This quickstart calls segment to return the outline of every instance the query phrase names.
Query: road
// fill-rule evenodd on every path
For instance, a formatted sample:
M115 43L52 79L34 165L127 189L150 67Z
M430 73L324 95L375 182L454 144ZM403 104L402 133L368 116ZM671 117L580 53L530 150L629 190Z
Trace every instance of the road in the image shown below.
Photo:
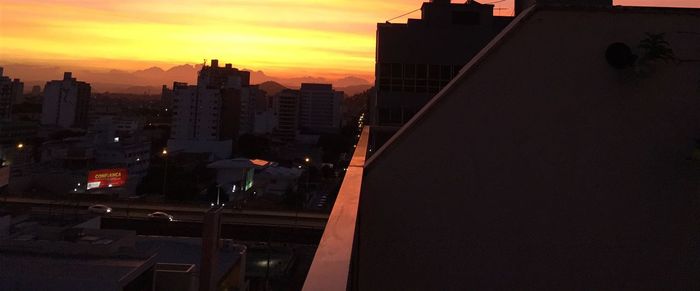
M223 224L238 225L315 229L320 230L324 228L328 218L328 214L318 213L286 211L275 211L243 210L227 207L224 211ZM204 205L184 205L150 204L137 202L113 201L108 203L103 203L114 210L105 217L123 220L148 220L148 214L157 211L165 212L174 216L176 220L183 222L201 222L204 212L210 208ZM39 214L62 216L71 215L83 215L88 214L87 208L97 202L55 200L36 198L6 197L1 200L10 205L18 205L31 207L32 213Z

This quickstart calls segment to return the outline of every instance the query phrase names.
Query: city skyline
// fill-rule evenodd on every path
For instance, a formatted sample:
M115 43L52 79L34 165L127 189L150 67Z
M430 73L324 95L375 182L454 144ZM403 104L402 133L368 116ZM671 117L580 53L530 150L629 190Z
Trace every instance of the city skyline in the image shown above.
M255 70L285 78L308 76L338 79L351 75L373 81L375 50L374 46L375 24L419 8L423 0L357 1L338 0L320 2L311 0L289 1L285 0L261 1L199 1L195 4L184 0L168 1L138 1L132 0L95 2L79 0L58 0L51 3L35 0L0 0L0 62L64 67L68 69L119 70L134 71L156 66L164 68L185 64L200 64L204 59L217 58L231 60L235 66ZM614 5L700 7L700 3L692 0L617 0ZM495 15L512 15L512 0L500 1L484 1L480 3L495 3ZM418 11L392 21L405 22L407 18L419 17Z

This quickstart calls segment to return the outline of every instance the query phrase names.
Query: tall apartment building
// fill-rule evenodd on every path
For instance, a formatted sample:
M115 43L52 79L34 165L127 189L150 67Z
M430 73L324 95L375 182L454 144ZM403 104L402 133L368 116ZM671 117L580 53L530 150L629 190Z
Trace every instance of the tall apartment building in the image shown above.
M334 91L331 84L320 84L302 83L300 91L299 125L301 132L314 134L323 133L335 133L339 132L341 124L341 104L344 92Z
M341 124L341 105L343 92L335 91L330 84L324 84L302 83L300 90L294 90L288 89L281 92L273 98L273 113L277 124L274 130L274 135L283 140L288 141L292 141L296 139L299 134L310 134L333 133L339 132Z
M22 82L18 79L12 79L8 77L3 75L3 69L4 68L0 67L0 120L7 120L11 119L12 105L16 104L22 101L23 91L24 86Z
M174 82L172 94L172 125L169 146L186 151L203 152L211 152L211 148L216 147L220 148L219 155L230 155L231 141L240 134L241 126L241 105L250 95L250 73L233 68L231 64L227 64L223 67L219 67L218 60L211 60L211 66L204 66L199 73L197 85L190 85L186 83ZM224 150L228 146L228 151Z
M298 134L299 122L300 92L297 90L286 89L276 95L273 102L274 114L276 115L277 125L274 130L274 135L284 141L292 141L296 140Z
M239 129L239 134L253 133L255 130L256 114L261 111L260 103L266 101L266 93L263 91L256 85L245 88L241 91Z
M459 4L444 0L431 0L421 6L422 19L409 19L406 24L382 23L377 24L375 81L377 93L370 101L370 123L377 125L398 126L404 124L456 75L483 47L511 21L512 17L501 17L493 16L493 4L481 4L471 0Z
M47 126L54 126L64 128L87 128L88 124L88 112L91 93L91 87L89 83L78 81L72 77L72 72L65 72L63 80L56 80L47 82L45 86L42 110L41 124Z

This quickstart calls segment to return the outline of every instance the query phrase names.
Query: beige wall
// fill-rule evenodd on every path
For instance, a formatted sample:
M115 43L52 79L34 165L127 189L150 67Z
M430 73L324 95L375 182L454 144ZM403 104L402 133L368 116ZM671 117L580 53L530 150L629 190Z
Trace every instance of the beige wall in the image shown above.
M490 52L477 68L471 70L391 145L368 165L363 183L357 264L359 290L426 290L523 289L548 290L653 289L663 286L669 289L699 289L700 284L697 246L700 242L697 217L700 164L689 159L700 133L700 11L676 10L661 12L648 9L617 10L536 11ZM653 64L653 72L643 77L632 69L618 70L607 65L604 55L608 45L619 40L635 48L646 32L663 32L679 58L697 60L693 62Z

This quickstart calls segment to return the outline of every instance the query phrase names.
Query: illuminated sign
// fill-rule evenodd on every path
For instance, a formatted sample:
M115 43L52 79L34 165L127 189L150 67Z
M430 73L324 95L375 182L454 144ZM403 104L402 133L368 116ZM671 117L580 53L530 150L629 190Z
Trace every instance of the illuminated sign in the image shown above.
M87 189L105 188L120 187L125 185L127 180L127 169L123 168L119 168L115 169L109 169L90 171L88 175L87 184Z
M254 179L254 169L249 169L247 173L246 174L246 179L243 191L247 191L248 190L253 186Z
M0 188L9 184L10 171L10 167L8 166L3 166L5 167L0 167Z

